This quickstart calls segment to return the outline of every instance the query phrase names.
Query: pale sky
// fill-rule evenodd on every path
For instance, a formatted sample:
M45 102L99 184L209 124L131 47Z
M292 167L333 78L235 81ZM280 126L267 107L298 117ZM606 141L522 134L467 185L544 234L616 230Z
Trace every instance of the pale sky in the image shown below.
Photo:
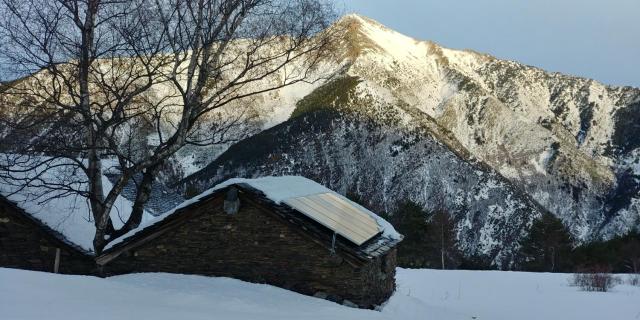
M514 60L548 70L595 79L606 84L640 86L640 0L444 0L337 0L337 9L349 13L358 13L369 17L397 31L421 40L431 40L444 46L459 49L471 49L505 59Z

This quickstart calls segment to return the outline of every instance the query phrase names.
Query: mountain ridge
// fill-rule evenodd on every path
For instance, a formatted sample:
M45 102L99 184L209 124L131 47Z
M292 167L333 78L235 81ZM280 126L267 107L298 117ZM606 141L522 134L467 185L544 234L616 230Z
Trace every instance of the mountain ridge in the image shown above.
M443 78L448 75L454 75L445 81L445 89L453 83L458 85L457 92L475 92L475 97L453 102L459 104L471 104L485 114L455 107L447 109L447 103L451 103L451 95L443 99L433 99L443 86L432 88L425 98L419 99L422 106L417 106L424 112L431 115L447 127L446 122L453 118L455 122L447 126L473 154L491 162L491 158L520 157L519 150L504 152L493 150L472 150L476 148L481 149L476 141L486 139L487 126L471 131L473 121L480 119L487 115L495 117L494 121L506 117L515 128L502 127L501 130L523 131L521 126L527 126L536 132L539 139L550 142L535 152L539 154L560 142L562 154L583 164L579 166L564 166L566 170L578 168L579 172L572 175L583 180L598 180L612 187L615 173L607 167L614 161L606 156L606 150L616 148L609 143L615 127L611 115L640 100L639 90L627 87L622 88L603 85L595 81L556 74L549 74L538 68L531 68L515 62L498 60L488 56L481 56L444 48L434 45L437 56L432 58L431 71L427 67L425 73L432 73L422 79L433 80L437 75ZM589 91L597 91L596 101L578 102L584 105L577 108L573 100L579 98L585 100L584 95L594 95ZM443 55L447 59L445 68L453 64L455 69L437 69ZM477 102L472 98L487 96L496 103ZM374 67L368 65L355 72L367 74ZM511 143L512 147L525 146L532 143L525 140L518 143ZM467 121L452 116L451 112L464 113ZM590 118L604 124L598 127L589 124ZM487 105L499 114L497 116L486 112ZM513 168L505 168L502 173L509 176ZM411 67L406 70L400 70L400 74L411 74ZM534 95L548 96L547 103L540 99ZM595 139L589 136L593 127L596 127ZM392 88L407 96L403 91L407 88ZM504 147L496 144L489 146L494 149ZM493 166L500 165L499 161L494 161ZM600 110L596 109L601 105L606 105ZM491 141L500 140L493 136ZM589 143L589 137L596 141ZM537 87L535 92L529 87ZM388 29L373 31L384 32ZM609 94L614 97L607 100ZM591 112L591 116L582 116ZM478 57L483 57L478 64ZM447 117L439 118L444 113ZM410 88L421 87L409 85ZM537 165L529 166L539 169ZM383 64L381 68L389 67ZM393 61L394 66L399 64ZM524 121L518 118L529 119ZM413 51L423 50L418 48Z

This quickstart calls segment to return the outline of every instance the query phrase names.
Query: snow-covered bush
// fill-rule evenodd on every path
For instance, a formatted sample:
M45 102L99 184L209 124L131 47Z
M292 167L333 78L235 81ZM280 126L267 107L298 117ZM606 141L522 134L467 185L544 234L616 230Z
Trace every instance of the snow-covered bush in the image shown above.
M640 273L635 273L637 274L631 274L629 275L627 280L627 284L634 286L640 286Z
M584 268L580 269L571 277L570 282L571 285L579 287L585 291L607 292L617 284L617 279L610 273L608 268L604 267L593 267L589 268Z

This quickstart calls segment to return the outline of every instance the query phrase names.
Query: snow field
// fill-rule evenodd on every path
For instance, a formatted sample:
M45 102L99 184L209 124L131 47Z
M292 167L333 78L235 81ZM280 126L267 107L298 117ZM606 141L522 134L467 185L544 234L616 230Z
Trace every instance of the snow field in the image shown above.
M60 319L68 320L95 319L152 319L156 320L173 319L195 320L204 319L246 320L253 319L277 319L348 320L352 319L443 320L481 319L502 320L527 320L531 319L586 320L594 319L631 320L640 319L640 287L619 284L609 293L584 292L568 285L569 275L488 271L450 271L397 269L398 291L379 312L346 307L327 301L302 295L272 286L248 283L233 279L171 274L133 274L104 279L85 276L71 276L0 268L0 307L2 318L7 320Z

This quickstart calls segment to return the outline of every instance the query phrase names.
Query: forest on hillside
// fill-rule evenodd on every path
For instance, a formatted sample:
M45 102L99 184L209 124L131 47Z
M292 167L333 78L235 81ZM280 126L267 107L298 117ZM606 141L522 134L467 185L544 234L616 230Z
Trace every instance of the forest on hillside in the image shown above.
M640 232L633 232L604 241L597 241L585 244L577 244L560 220L550 214L546 214L532 224L530 233L520 244L520 250L512 270L536 272L556 272L560 273L604 271L614 273L640 273ZM459 269L476 270L490 270L495 268L486 258L478 256L467 257L457 248L455 222L444 209L429 211L425 210L419 205L409 200L405 200L396 211L384 215L405 238L398 247L398 263L400 267L411 268ZM350 195L353 201L359 200L356 196Z

